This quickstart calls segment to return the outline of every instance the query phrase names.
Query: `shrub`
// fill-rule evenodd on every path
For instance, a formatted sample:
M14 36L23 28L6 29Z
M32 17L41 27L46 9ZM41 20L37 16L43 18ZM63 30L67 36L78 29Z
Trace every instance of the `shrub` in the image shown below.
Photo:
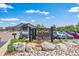
M54 43L59 44L59 43L63 43L63 40L61 39L58 39L54 40Z
M12 44L10 44L9 43L7 52L11 52L15 51L15 50Z
M59 42L62 43L64 41L61 39L59 39Z
M21 39L21 38L16 39L15 37L14 40L13 38L7 48L7 52L11 52L15 51L13 44L19 42L27 42L29 41L24 38Z
M22 42L27 42L29 41L24 38L21 38L17 39L15 38L11 40L11 43Z
M77 43L77 41L73 40L72 41L73 43Z

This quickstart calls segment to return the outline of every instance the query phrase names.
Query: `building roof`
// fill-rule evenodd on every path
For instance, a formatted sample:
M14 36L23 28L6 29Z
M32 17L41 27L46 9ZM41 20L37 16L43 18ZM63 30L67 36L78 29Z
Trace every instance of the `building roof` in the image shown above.
M15 26L16 27L20 27L25 26L33 28L37 28L35 26L29 23L21 23Z

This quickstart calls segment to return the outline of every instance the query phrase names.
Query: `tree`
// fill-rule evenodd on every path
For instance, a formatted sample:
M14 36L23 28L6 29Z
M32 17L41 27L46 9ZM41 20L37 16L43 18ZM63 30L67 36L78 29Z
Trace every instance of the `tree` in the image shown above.
M37 24L36 28L45 28L43 24Z
M77 23L76 28L77 31L79 31L79 23Z
M75 31L75 29L74 25L69 25L67 26L57 27L56 29L60 31Z

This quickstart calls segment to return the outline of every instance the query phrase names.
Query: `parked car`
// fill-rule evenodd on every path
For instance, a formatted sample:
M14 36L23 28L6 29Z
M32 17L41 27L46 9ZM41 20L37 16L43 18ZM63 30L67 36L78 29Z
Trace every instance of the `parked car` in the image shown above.
M63 34L65 34L66 38L69 39L73 39L74 37L66 32L64 31L63 30Z
M59 31L53 31L53 37L57 39L62 39L66 38L66 36L63 32Z
M78 35L79 35L79 33L75 33Z
M23 38L28 38L29 36L29 32L25 30L24 30L20 32L20 36L18 37Z
M79 35L74 32L66 32L71 35L76 39L79 39Z

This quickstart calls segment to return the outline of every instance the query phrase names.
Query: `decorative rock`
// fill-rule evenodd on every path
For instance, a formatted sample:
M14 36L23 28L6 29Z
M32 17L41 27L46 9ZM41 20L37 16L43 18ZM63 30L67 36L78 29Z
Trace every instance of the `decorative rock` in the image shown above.
M55 45L56 46L54 47L58 49L52 49L54 50L52 51L45 51L47 50L44 51L37 51L39 48L41 50L41 46L37 45L39 44L33 43L27 43L26 45L26 49L27 47L27 46L31 48L33 48L31 49L35 52L25 52L26 51L22 52L10 53L10 54L8 53L4 56L79 56L79 46L73 47L71 46L76 44L73 44L72 39L70 42L68 39L68 42L64 42L64 45L63 43ZM44 48L46 48L51 45L54 45L54 44L47 42L43 42L42 45L46 47ZM28 50L30 51L30 49ZM67 50L66 51L66 49L67 49ZM36 51L35 51L35 50L36 50Z
M25 51L25 43L17 42L18 43L14 43L14 45L13 45L16 51L19 52Z
M55 49L55 44L54 44L47 42L43 42L42 45L42 49L46 51L46 50L48 51L52 50L51 51Z
M41 51L41 47L37 47L38 44L34 43L29 43L27 44L26 45L26 51L29 52Z
M75 43L71 42L68 44L73 45L78 45Z
M36 44L34 43L27 43L26 46L26 51L28 52L32 52L34 47L35 47Z
M67 46L65 44L59 43L61 44L57 44L56 49L58 46L58 51L59 49L63 50L67 50Z

